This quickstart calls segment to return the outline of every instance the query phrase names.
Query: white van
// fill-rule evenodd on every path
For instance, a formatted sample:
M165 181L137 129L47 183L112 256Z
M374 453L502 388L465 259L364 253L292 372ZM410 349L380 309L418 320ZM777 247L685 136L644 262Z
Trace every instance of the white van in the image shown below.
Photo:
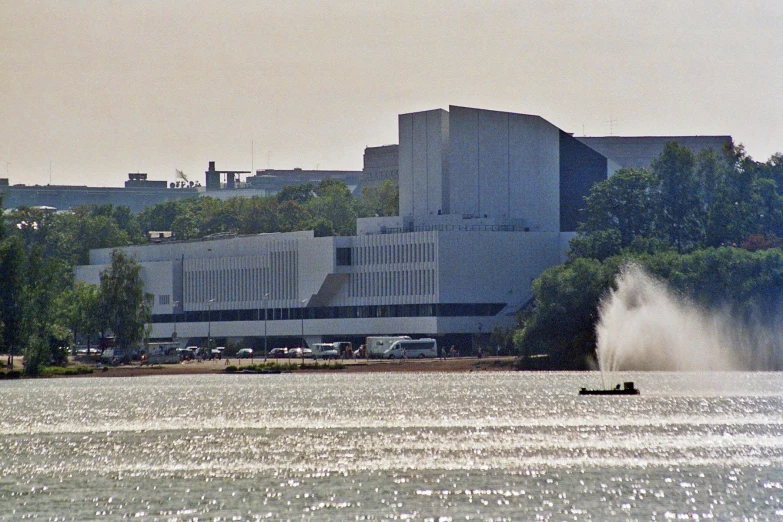
M339 356L338 343L314 343L312 346L313 355L315 359L337 359Z
M383 358L385 353L391 346L394 342L402 340L410 340L410 336L375 336L366 338L366 349L368 358Z
M336 359L345 356L350 348L352 352L352 342L333 342L331 343L314 343L312 349L314 358L319 359Z
M437 357L437 343L435 339L425 338L426 339L408 340L400 340L391 344L390 348L383 353L383 358L388 359L411 358L433 358Z

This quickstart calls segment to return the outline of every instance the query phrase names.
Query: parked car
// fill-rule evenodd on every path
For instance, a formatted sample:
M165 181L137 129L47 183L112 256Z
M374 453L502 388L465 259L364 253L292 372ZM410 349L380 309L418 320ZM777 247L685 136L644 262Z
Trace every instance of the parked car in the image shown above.
M287 353L288 349L284 347L278 347L280 348L275 348L270 351L269 353L269 357L272 358L283 358L287 357Z
M237 352L236 357L236 358L240 359L245 358L253 358L253 349L251 348L242 348Z
M310 348L297 347L289 348L287 353L287 357L292 359L297 358L313 358L313 352Z
M177 350L178 356L179 354L180 361L185 361L194 360L195 356L196 347L189 347L185 348L181 348Z

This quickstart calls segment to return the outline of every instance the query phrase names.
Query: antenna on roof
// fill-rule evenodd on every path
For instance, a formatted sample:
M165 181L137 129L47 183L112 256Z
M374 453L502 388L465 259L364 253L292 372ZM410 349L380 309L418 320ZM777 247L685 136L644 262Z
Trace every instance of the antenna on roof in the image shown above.
M613 137L613 129L616 124L618 124L618 120L610 116L609 120L604 122L604 125L608 125L609 127L609 135Z

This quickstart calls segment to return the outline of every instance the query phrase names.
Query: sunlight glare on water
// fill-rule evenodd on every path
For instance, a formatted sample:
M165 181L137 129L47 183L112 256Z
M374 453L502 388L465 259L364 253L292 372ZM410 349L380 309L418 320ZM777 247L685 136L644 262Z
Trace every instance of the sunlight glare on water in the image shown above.
M262 519L363 520L570 520L714 518L723 519L751 515L764 519L783 516L783 374L767 373L677 374L615 374L616 380L634 380L642 390L641 397L578 397L577 389L600 383L597 373L500 373L457 374L221 375L19 381L0 383L4 399L0 421L0 520L18 520L29 516L65 520L133 518L139 520L258 520Z

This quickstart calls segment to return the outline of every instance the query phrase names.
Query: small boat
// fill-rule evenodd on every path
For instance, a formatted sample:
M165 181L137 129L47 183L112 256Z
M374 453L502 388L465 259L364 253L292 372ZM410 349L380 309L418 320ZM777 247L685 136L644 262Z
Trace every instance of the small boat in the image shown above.
M640 391L635 387L633 382L624 382L622 387L618 384L614 389L593 389L581 388L578 395L639 395Z

